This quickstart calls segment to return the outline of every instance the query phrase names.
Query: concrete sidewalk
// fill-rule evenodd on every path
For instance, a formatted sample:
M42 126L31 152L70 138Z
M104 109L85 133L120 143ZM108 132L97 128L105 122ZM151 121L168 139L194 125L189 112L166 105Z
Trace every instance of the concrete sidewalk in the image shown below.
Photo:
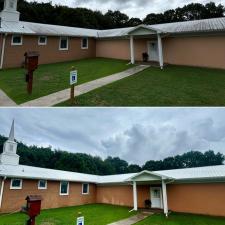
M144 70L150 66L147 65L140 65L122 72L105 77L92 81L79 85L75 87L75 96L78 96L84 94L93 90L101 87L114 82L133 75ZM40 98L21 104L20 106L25 107L50 107L65 101L69 99L70 95L70 89L66 89Z
M142 212L138 214L129 218L116 222L109 224L107 225L132 225L137 223L143 220L151 215L153 215L153 213L149 212Z
M4 93L6 92L3 92L0 88L0 107L14 107L18 105L10 98Z

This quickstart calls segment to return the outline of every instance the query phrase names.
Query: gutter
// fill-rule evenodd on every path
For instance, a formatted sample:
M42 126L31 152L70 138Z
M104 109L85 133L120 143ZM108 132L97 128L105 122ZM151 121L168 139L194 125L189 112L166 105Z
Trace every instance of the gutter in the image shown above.
M0 65L0 69L4 68L3 67L4 59L5 51L5 47L7 32L6 34L2 34L3 38L2 46L1 53Z
M1 183L1 187L0 198L0 210L2 206L2 200L3 196L4 188L5 181L7 177L5 176L2 181Z

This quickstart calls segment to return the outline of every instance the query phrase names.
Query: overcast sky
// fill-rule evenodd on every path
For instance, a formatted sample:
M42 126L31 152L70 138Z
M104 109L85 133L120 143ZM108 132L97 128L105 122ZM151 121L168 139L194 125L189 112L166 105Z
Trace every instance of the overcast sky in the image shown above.
M209 2L213 0L51 0L52 3L55 4L67 5L73 7L82 7L89 8L93 10L99 10L103 12L105 12L109 10L109 9L114 10L119 10L124 13L125 13L131 17L135 17L144 18L147 14L151 13L155 13L162 12L168 9L173 9L177 7L181 7L185 5L186 4L194 2L197 3L202 3L204 4ZM214 2L224 4L225 0L214 0ZM50 0L37 0L37 2L50 2ZM30 1L34 1L32 0L27 0Z
M225 108L201 108L129 108L125 109L115 108L109 108L105 109L97 108L57 109L0 109L0 134L8 136L11 124L13 118L15 118L15 129L16 139L30 145L47 146L51 145L56 148L73 152L81 152L100 156L104 158L108 156L118 156L132 163L137 163L141 165L146 161L151 159L156 160L193 150L205 151L211 149L225 153Z

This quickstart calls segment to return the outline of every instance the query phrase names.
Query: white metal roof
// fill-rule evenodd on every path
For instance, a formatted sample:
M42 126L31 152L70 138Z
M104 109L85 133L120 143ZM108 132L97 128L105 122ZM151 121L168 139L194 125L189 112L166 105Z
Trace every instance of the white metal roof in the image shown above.
M36 35L62 36L82 36L100 38L119 37L123 37L128 35L130 31L134 30L135 27L123 28L117 29L101 30L87 29L72 27L44 24L25 22L20 21L18 22L10 22L2 21L1 27L0 29L0 33L16 33ZM161 31L165 33L179 34L179 33L212 32L225 32L225 17L217 18L201 20L171 23L152 25L145 26L151 29L153 29Z
M19 165L15 166L9 165L0 165L0 176L4 176L18 178L37 179L56 180L60 181L62 180L78 182L87 182L100 184L115 183L124 183L139 173L124 174L118 175L100 176L80 173L63 171L50 169L47 169L35 167ZM213 166L196 168L182 169L158 171L153 172L158 175L169 177L175 180L191 180L214 179L225 179L225 164L220 166Z

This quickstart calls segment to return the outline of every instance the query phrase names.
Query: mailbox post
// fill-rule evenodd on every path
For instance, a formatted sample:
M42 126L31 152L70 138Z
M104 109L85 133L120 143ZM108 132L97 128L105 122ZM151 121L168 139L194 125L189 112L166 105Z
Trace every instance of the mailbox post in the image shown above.
M26 78L27 86L27 90L29 94L32 94L33 80L33 73L38 67L38 63L39 53L35 52L27 52L24 54L25 58L25 67L27 70Z
M27 220L27 225L35 225L35 218L39 215L40 215L41 207L41 203L42 199L41 196L35 195L29 195L31 196L27 196L26 200L27 202L27 206L21 210L24 212L30 217L28 221Z

